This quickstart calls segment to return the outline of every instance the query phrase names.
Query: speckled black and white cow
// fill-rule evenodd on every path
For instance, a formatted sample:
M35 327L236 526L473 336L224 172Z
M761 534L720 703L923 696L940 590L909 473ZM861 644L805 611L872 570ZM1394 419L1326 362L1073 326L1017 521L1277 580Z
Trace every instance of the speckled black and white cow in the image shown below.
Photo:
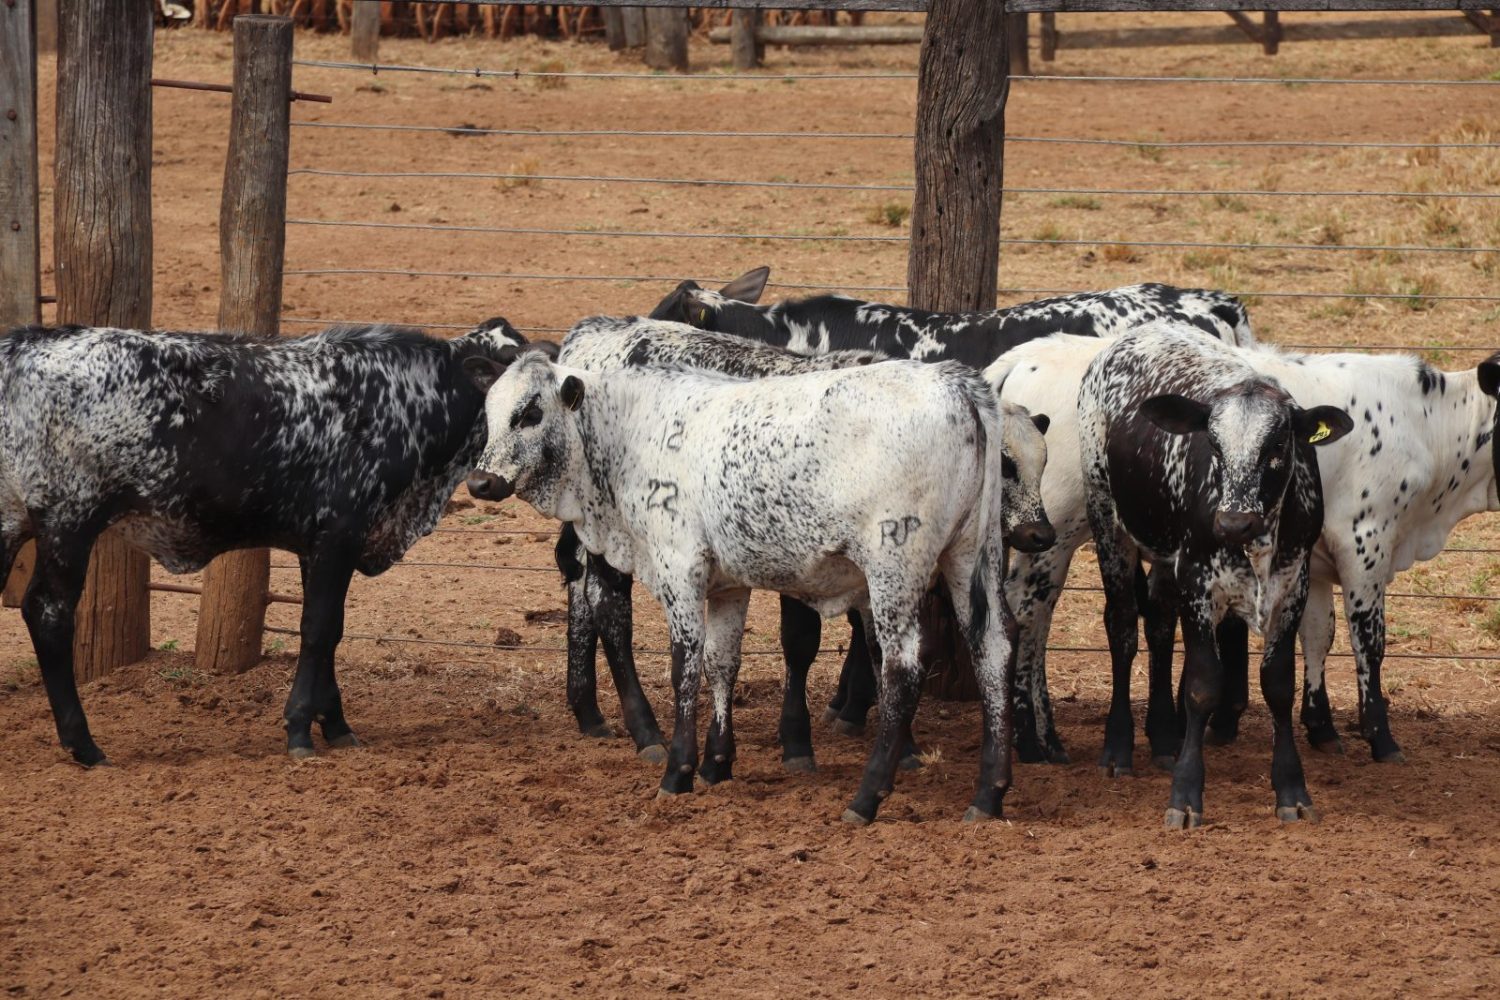
M644 759L665 760L664 743L652 711L640 688L632 653L631 578L610 568L601 558L587 556L571 526L564 525L557 547L558 564L569 589L568 699L581 733L603 737L613 735L598 707L595 661L601 639L620 700L625 726ZM746 378L823 371L868 364L881 358L871 352L844 351L809 357L741 338L706 332L675 322L635 318L594 317L577 323L564 340L559 360L564 364L600 373L630 367L693 369ZM1030 551L1049 543L1052 533L1040 500L1040 478L1046 462L1046 415L1033 416L1017 405L1002 405L1003 539L1016 540ZM784 594L781 599L781 641L787 665L779 737L785 767L794 771L814 770L815 760L806 697L806 679L820 645L821 619L816 610ZM874 702L874 679L867 667L855 683L864 682L858 696ZM904 742L904 762L916 756L909 732Z
M74 616L94 540L112 523L172 572L191 572L227 550L268 546L294 551L301 562L304 593L301 654L285 714L289 752L297 756L312 754L311 725L316 720L331 747L356 745L334 676L334 652L342 636L344 600L353 571L378 575L431 529L484 445L483 396L460 369L467 357L498 359L525 339L505 324L447 342L393 327L342 328L295 339L260 341L222 335L145 332L94 328L21 328L0 338L0 572L8 572L23 542L35 538L38 562L22 606L63 746L86 767L106 761L89 731L73 677Z
M1220 291L1181 288L1157 283L1138 284L1105 291L1070 294L979 313L939 313L827 294L757 306L769 275L769 268L759 268L742 276L715 293L686 280L656 306L651 317L682 322L704 329L758 340L799 353L818 354L833 350L872 350L888 357L930 361L957 360L981 369L1021 343L1056 332L1109 338L1154 320L1168 318L1191 324L1211 336L1243 346L1254 341L1246 312L1236 297Z
M730 713L750 588L787 593L827 614L867 608L882 651L879 735L846 821L868 823L892 787L902 732L915 709L918 693L918 608L934 577L941 574L960 599L959 619L974 655L985 717L980 783L968 817L997 816L1010 781L1009 674L1013 625L1000 593L1000 417L994 394L977 374L961 365L896 362L750 381L700 373L636 369L599 373L558 366L532 353L503 370L490 362L469 362L478 382L488 384L489 443L469 484L474 495L491 500L515 493L543 513L572 523L585 547L621 572L636 574L664 606L671 636L676 723L660 790L668 795L691 790L695 770L709 783L730 779L735 751ZM702 674L708 675L713 713L701 770L696 735L697 694Z
M1310 743L1323 751L1341 748L1324 683L1324 668L1334 629L1333 586L1341 586L1359 687L1359 725L1376 761L1400 761L1403 755L1390 730L1380 677L1385 645L1384 595L1395 574L1440 552L1457 523L1473 513L1500 510L1493 455L1500 412L1493 397L1500 386L1500 354L1473 369L1445 373L1407 355L1293 354L1261 344L1241 356L1259 373L1273 378L1302 405L1338 405L1354 415L1353 431L1319 452L1325 514L1323 532L1312 554L1310 587L1300 633L1305 663L1301 718ZM1076 395L1085 369L1102 345L1090 338L1054 337L1023 345L986 370L986 378L1003 385L1002 399L1046 409L1053 418L1042 495L1058 536L1057 545L1040 554L1013 557L1006 592L1019 624L1017 686L1032 685L1031 703L1047 706L1044 653L1049 624L1073 551L1089 537L1083 486L1078 474L1076 413L1064 404ZM1164 628L1146 631L1153 682L1146 729L1154 761L1169 766L1180 737L1170 691L1172 629L1167 618L1156 616ZM1237 649L1235 663L1225 665L1229 695L1210 721L1210 737L1218 743L1232 739L1248 696L1243 626L1227 620L1220 633L1220 650ZM1106 752L1101 765L1128 771L1129 757ZM1041 727L1051 734L1050 713L1042 712ZM1017 730L1024 735L1026 719L1017 717Z
M1215 632L1225 617L1237 617L1266 638L1260 683L1275 725L1272 776L1279 819L1315 818L1292 731L1291 709L1295 696L1295 642L1309 585L1309 558L1323 528L1322 490L1315 448L1331 444L1353 428L1347 412L1331 405L1302 409L1278 382L1255 371L1242 350L1163 324L1111 342L1096 354L1085 371L1078 396L1079 446L1087 509L1105 592L1105 619L1115 687L1106 732L1106 752L1130 757L1133 730L1128 681L1137 643L1136 577L1141 555L1170 568L1186 649L1182 685L1187 727L1175 767L1166 823L1169 828L1197 827L1203 819L1203 740L1207 719L1220 703L1225 685Z

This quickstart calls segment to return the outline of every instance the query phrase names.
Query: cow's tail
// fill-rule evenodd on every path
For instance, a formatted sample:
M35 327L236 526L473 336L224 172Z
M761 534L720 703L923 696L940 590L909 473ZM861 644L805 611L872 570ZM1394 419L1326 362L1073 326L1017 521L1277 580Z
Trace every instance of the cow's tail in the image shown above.
M991 607L990 595L995 592L992 582L996 574L1003 573L1004 555L1001 534L1003 524L1002 501L1002 419L996 393L984 379L975 377L971 385L971 400L977 421L982 474L977 523L978 554L970 580L970 648L978 650L989 625L989 616L997 610Z

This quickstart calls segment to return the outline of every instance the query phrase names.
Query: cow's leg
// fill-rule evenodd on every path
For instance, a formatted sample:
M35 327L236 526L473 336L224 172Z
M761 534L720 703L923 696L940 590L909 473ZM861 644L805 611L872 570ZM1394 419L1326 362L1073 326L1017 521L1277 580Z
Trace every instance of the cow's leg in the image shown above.
M708 682L712 713L699 774L710 785L732 779L732 767L736 755L733 728L733 696L740 665L742 640L750 594L748 589L717 593L708 600L703 660L705 676Z
M696 732L696 711L703 664L705 629L702 593L678 595L666 608L671 642L671 673L675 705L674 728L658 798L691 791L699 759Z
M857 612L851 609L847 614L847 620L851 629L851 641L842 664L835 692L825 709L821 720L826 724L832 724L838 720L841 712L848 699L851 674L856 658L856 650L860 650L860 656L864 656L863 649L865 644L862 635L858 635L858 631L862 628Z
M1134 578L1137 567L1136 548L1121 529L1110 530L1108 541L1096 532L1098 560L1105 593L1104 617L1112 667L1112 696L1099 767L1109 777L1133 773L1133 743L1134 727L1130 698L1131 670L1138 648L1137 607Z
M598 637L593 610L587 593L588 585L586 575L567 581L568 609L567 656L567 698L580 732L585 736L606 738L614 735L598 707L597 694L596 661Z
M1261 690L1273 720L1273 752L1271 777L1276 796L1276 815L1283 823L1301 820L1316 821L1318 817L1307 788L1293 729L1292 706L1295 699L1295 651L1297 608L1286 608L1278 619L1279 630L1267 637L1266 649L1261 667Z
M945 571L949 589L955 596L954 605L957 622L968 642L984 709L984 731L982 740L980 776L975 797L963 817L967 821L1001 817L1004 797L1012 783L1012 752L1014 714L1014 683L1018 630L999 583L998 566L974 574L972 560L954 560Z
M870 649L879 647L879 638L870 631L858 613L851 612L848 617L851 629L850 645L841 676L841 685L844 689L844 699L834 725L835 731L845 735L858 736L865 732L869 710L876 704L879 696L876 681L876 660L872 659Z
M661 764L666 760L665 741L650 703L641 687L633 655L633 609L631 597L634 577L616 571L601 559L589 557L587 575L589 602L593 610L595 628L602 642L606 659L620 701L623 720L641 759L653 764Z
M1146 719L1146 734L1151 748L1152 764L1159 769L1169 771L1174 767L1182 737L1181 717L1174 699L1172 661L1173 643L1177 628L1178 606L1175 579L1168 564L1156 564L1147 578L1137 569L1137 581L1148 654L1148 707Z
M76 762L86 767L109 763L92 738L76 687L73 653L76 608L83 590L89 558L98 529L76 530L43 530L37 537L36 566L22 603L22 613L32 640L60 742Z
M1406 760L1390 731L1387 709L1380 678L1386 639L1384 612L1385 587L1383 583L1368 581L1353 586L1346 584L1344 590L1345 611L1349 626L1351 643L1356 661L1360 708L1360 732L1369 742L1373 758L1380 762L1400 763Z
M1214 625L1204 617L1203 610L1184 605L1182 618L1185 652L1182 686L1186 717L1183 744L1173 771L1170 801L1164 818L1168 829L1188 829L1200 826L1203 818L1204 763L1202 753L1207 719L1217 707L1222 696L1222 670L1214 644ZM1205 595L1210 582L1205 579L1184 580L1183 594Z
M335 674L334 656L343 634L345 603L355 563L353 545L335 546L330 545L301 560L304 588L301 621L301 646L296 673L284 713L289 755L302 758L314 755L310 726L317 720L328 746L338 748L357 746L359 742L345 720Z
M1013 608L1019 631L1017 638L1014 722L1017 756L1024 763L1069 763L1070 759L1058 736L1052 713L1045 668L1046 647L1053 615L1065 581L1073 549L1056 547L1038 554L1014 553L1006 588L1007 603Z
M1307 599L1301 621L1300 634L1305 664L1301 718L1309 743L1320 752L1343 753L1342 742L1335 727L1326 687L1325 668L1327 656L1333 641L1336 623L1331 582L1314 578L1310 583Z
M879 727L858 791L842 818L847 822L863 825L873 821L881 801L891 793L907 730L917 705L920 682L920 634L918 611L923 595L921 587L903 587L897 586L871 587L871 615L880 650L881 678L879 697Z
M1223 670L1224 688L1222 701L1209 720L1206 737L1209 743L1216 745L1227 745L1237 738L1240 719L1248 706L1249 632L1247 624L1237 616L1229 615L1217 626L1216 643Z
M783 594L780 599L780 636L785 662L785 674L782 709L777 738L782 748L782 764L787 771L810 772L816 769L806 687L809 670L816 658L821 639L821 616L812 608Z

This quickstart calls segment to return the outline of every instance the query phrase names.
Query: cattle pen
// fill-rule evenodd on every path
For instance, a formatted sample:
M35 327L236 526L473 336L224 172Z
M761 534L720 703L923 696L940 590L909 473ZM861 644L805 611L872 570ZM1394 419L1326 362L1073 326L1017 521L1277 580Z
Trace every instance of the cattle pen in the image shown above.
M1238 991L1476 995L1500 973L1493 940L1496 770L1500 533L1485 515L1465 523L1443 554L1393 585L1388 671L1393 716L1413 763L1374 766L1351 733L1345 758L1306 756L1328 822L1310 830L1278 831L1263 805L1265 712L1212 764L1216 824L1186 845L1154 830L1163 778L1105 782L1090 766L1107 697L1094 565L1078 559L1054 636L1062 724L1081 764L1020 768L1009 825L989 832L952 823L969 784L976 713L963 703L925 703L918 724L932 757L867 834L851 836L832 822L864 744L817 730L821 771L808 782L779 774L773 749L780 652L768 606L753 611L742 695L744 775L689 802L650 803L655 778L618 742L579 739L562 701L563 629L550 526L523 506L456 499L437 531L383 577L355 582L341 660L371 748L288 767L275 732L296 639L297 561L275 552L225 622L265 613L244 674L204 662L203 580L151 571L152 619L132 660L102 672L89 701L123 767L80 776L58 762L20 618L6 614L5 766L15 808L0 837L13 878L37 904L0 907L2 985L45 996L82 982L94 993L168 991L185 982L243 992L421 995L841 992L977 994ZM916 48L774 50L755 72L734 72L729 51L693 39L693 74L650 74L595 47L539 40L383 40L378 63L350 59L347 39L298 35L273 86L333 97L333 104L259 99L286 112L284 163L258 139L252 164L226 173L232 106L224 95L157 90L147 122L154 299L148 318L78 317L198 330L230 315L217 252L249 215L231 206L232 182L277 177L285 202L285 262L279 325L289 335L337 322L395 321L456 333L499 313L531 336L554 340L584 314L646 312L681 278L720 283L769 263L775 295L828 291L912 303L952 294L1004 302L1154 279L1241 294L1261 339L1294 348L1420 352L1443 368L1470 368L1500 343L1500 142L1495 55L1478 33L1403 44L1377 39L1284 50L1274 64L1249 46L1079 52L1009 80L996 246L967 250L930 278L909 278L920 81ZM37 59L39 163L17 196L41 207L32 260L62 259L61 188L47 168L63 142L46 54ZM231 82L229 38L159 33L144 76ZM1066 11L1090 31L1157 27L1139 3L1009 3L1011 12ZM50 321L67 284L53 267L16 268L2 240L7 292ZM660 709L667 649L658 609L638 597L638 651ZM1226 8L1464 11L1479 4L1151 4L1221 13ZM1341 726L1354 705L1343 626L1330 669ZM846 633L831 627L812 680L825 698ZM41 944L71 926L91 932L47 957ZM108 856L93 849L104 822L120 824ZM924 2L839 6L921 11Z

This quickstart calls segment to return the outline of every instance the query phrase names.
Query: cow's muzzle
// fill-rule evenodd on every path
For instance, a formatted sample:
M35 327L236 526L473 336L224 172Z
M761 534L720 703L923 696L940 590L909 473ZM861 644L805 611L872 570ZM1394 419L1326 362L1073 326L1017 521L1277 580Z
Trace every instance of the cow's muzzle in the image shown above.
M1024 553L1039 553L1052 547L1056 542L1056 531L1048 521L1032 521L1023 523L1012 529L1010 541L1013 548Z
M497 501L503 500L511 496L515 490L514 486L509 480L489 472L475 471L468 476L466 481L470 494L478 499Z
M1243 546L1263 534L1265 530L1265 519L1260 513L1219 510L1215 512L1213 526L1215 537L1221 544Z

